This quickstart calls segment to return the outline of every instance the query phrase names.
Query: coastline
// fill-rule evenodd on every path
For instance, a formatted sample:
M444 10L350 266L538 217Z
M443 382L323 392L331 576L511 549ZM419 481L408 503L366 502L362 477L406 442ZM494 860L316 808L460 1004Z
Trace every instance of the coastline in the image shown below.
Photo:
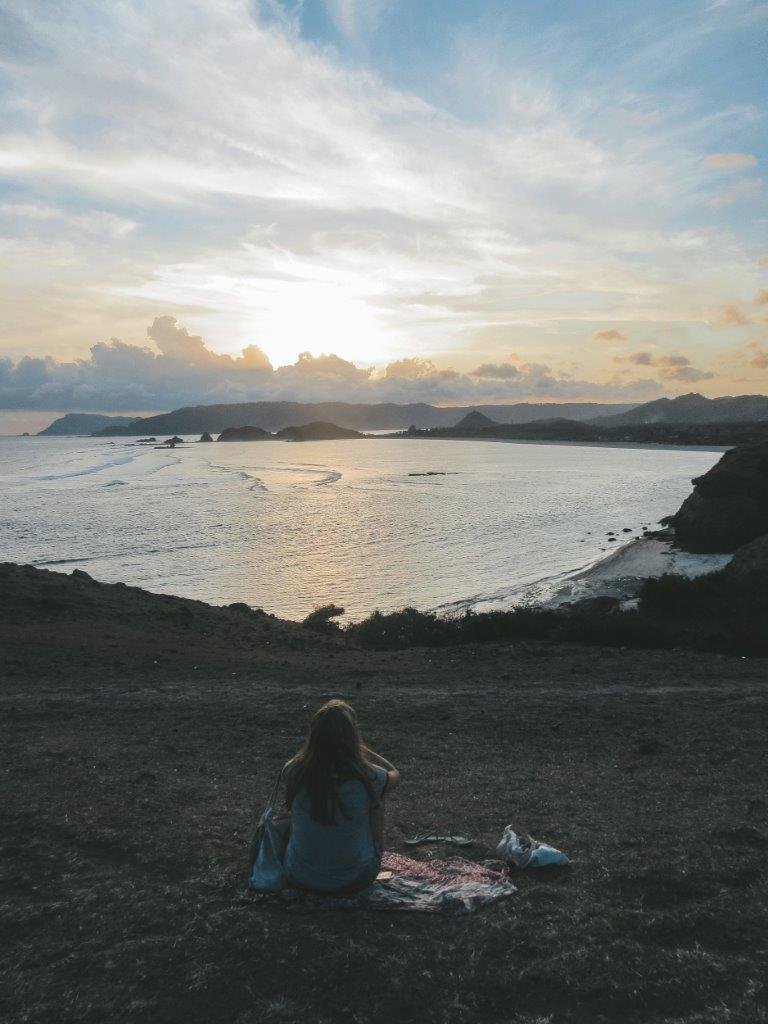
M443 615L457 614L470 609L477 612L509 609L517 604L535 604L546 609L555 609L568 603L595 597L617 598L625 608L632 608L645 580L671 574L691 579L721 569L730 562L733 554L697 555L675 549L672 537L659 537L657 531L649 531L648 535L635 538L600 555L590 562L563 571L530 583L509 586L490 595L476 595L442 603L431 610Z
M718 446L714 445L674 444L647 442L624 442L534 439L488 437L440 437L419 436L416 440L472 442L476 441L509 444L556 446L596 448L701 451L726 452L736 445ZM365 435L373 439L412 440L412 438L392 435L378 435Z
M680 450L725 452L736 445L717 445L675 444L648 442L593 441L482 437L433 437L420 435L418 440L442 441L477 441L510 444L600 448L638 449L659 450ZM43 441L72 439L81 440L92 440L108 444L136 444L136 439L144 435L139 434L134 436L97 437L93 435L49 435L42 437ZM363 437L340 440L413 440L398 433L363 432ZM191 444L200 442L197 434L180 434L184 443ZM21 440L20 435L0 435L0 440ZM260 442L240 441L229 444L251 444ZM37 440L40 435L31 435Z

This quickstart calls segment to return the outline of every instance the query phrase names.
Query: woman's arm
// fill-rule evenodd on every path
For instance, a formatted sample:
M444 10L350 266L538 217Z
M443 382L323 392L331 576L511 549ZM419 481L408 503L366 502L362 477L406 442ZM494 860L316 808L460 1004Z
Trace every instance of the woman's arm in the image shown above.
M401 778L399 770L389 761L384 757L366 746L364 750L365 757L371 764L380 766L387 771L388 780L386 788L389 789L398 784Z

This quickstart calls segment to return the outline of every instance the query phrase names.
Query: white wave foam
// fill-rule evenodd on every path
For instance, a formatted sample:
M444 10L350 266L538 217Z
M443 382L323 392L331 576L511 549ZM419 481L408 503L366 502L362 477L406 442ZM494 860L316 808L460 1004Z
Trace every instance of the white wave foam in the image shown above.
M336 471L332 471L326 476L322 480L316 481L315 486L324 486L333 484L342 478L343 473Z
M135 453L114 458L104 462L82 467L78 469L62 473L46 474L27 478L31 480L48 482L92 475L110 469L128 464L134 461L136 457Z

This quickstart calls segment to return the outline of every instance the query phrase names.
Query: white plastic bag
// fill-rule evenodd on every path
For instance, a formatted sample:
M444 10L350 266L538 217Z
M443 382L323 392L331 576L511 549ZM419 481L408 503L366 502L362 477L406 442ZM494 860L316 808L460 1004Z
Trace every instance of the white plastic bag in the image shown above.
M517 834L511 825L507 825L504 830L501 840L497 847L497 853L499 857L509 864L518 868L533 867L540 867L571 864L570 860L565 854L553 847L535 840L526 833Z

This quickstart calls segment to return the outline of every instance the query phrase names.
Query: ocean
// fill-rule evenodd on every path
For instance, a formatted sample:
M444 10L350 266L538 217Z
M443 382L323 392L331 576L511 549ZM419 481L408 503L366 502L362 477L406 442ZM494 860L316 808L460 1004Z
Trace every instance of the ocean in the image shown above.
M691 480L719 460L720 451L473 441L380 439L297 443L275 442L192 444L172 450L159 450L122 439L0 437L0 559L63 571L83 569L95 578L222 604L241 601L284 617L301 618L318 605L335 602L354 618L409 605L422 609L503 607L523 597L539 597L578 577L676 508L691 490Z

